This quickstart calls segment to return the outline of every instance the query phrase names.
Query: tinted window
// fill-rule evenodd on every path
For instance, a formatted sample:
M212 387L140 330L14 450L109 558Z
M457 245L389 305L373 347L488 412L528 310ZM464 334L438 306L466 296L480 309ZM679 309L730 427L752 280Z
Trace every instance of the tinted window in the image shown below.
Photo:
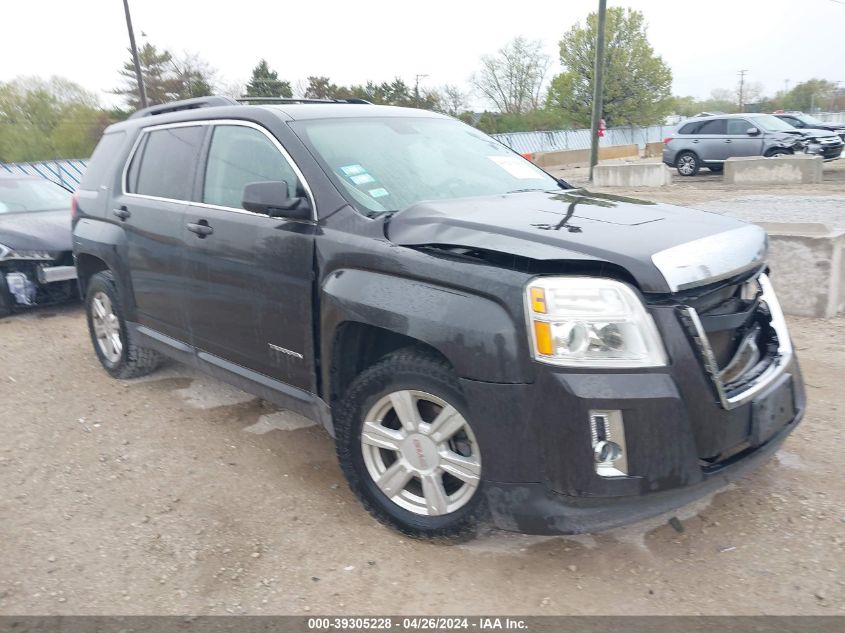
M103 136L94 151L88 162L85 173L78 188L88 190L95 190L102 184L112 184L104 182L113 175L111 168L115 166L115 161L126 136L125 132L115 132Z
M200 148L206 128L198 126L189 127L176 127L149 132L142 148L143 152L136 152L136 162L140 154L140 165L137 169L137 182L128 182L129 192L179 200L189 199ZM135 169L134 164L129 171Z
M745 119L729 119L727 122L727 134L732 135L746 135L748 130L754 126Z
M783 116L778 118L797 128L801 128L805 125L798 119L793 117Z
M679 130L679 134L691 134L695 133L696 129L701 124L698 122L694 122L683 125Z
M726 134L726 119L716 119L704 122L696 133L701 134L709 135L716 134Z
M202 201L211 204L235 208L242 208L243 191L245 184L264 181L284 181L288 183L289 194L292 198L296 195L298 180L290 165L271 140L263 133L253 128L241 126L220 125L215 127L209 152L205 175Z

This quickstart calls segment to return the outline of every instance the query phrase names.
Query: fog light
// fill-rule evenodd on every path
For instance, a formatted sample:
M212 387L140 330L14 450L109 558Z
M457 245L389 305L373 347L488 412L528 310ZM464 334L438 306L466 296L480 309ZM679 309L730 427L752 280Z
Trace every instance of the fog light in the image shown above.
M592 447L596 474L606 477L628 476L628 471L623 417L621 410L610 410L604 411L590 410L589 415Z

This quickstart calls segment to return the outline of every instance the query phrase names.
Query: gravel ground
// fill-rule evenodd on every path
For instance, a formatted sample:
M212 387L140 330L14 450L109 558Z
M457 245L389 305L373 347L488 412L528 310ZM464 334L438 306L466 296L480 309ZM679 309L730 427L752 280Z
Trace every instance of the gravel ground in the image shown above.
M845 398L839 377L845 372L845 320L790 320L805 371L811 403L810 414L773 460L729 489L679 511L683 534L666 524L668 516L604 533L571 537L532 537L487 530L475 541L454 546L409 540L377 524L364 512L345 486L327 434L306 420L268 406L249 395L173 363L144 380L113 381L98 366L87 335L82 309L78 305L20 315L0 321L0 522L0 614L432 613L563 614L845 614L845 483L835 469L845 445L841 421Z

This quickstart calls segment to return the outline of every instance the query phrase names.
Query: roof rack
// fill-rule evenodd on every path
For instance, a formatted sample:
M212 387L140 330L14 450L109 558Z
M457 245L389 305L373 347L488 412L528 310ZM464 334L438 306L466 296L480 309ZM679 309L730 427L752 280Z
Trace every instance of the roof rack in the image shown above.
M345 104L360 104L373 105L369 101L359 98L335 99L290 98L278 97L241 97L235 100L240 103L251 104L274 104L278 103L287 104L305 104L322 103Z
M137 111L130 115L130 119L152 116L174 112L202 108L207 107L239 105L238 101L226 96L206 96L154 105Z

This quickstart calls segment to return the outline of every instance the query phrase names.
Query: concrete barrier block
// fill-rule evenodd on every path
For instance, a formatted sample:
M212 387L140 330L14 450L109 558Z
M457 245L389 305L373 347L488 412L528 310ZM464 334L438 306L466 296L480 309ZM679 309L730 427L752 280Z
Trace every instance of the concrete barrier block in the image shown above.
M664 145L662 141L652 142L645 145L643 157L647 158L658 157L662 157Z
M805 184L822 182L823 160L820 156L795 155L788 155L771 158L757 157L733 157L726 160L724 167L724 182L728 184Z
M542 168L550 168L573 165L588 165L590 160L590 149L578 149L576 150L565 150L546 152L537 152L533 154L533 162ZM606 146L599 148L599 160L605 160L617 158L633 158L639 156L639 150L636 144L630 145Z
M845 248L845 231L834 231L821 224L759 223L769 233L770 247L768 262L771 268L771 278L785 313L802 316L829 318L845 311L845 260L842 255Z
M672 180L671 171L661 163L631 163L629 164L607 165L597 165L593 172L593 185L600 187L657 187L671 184Z

